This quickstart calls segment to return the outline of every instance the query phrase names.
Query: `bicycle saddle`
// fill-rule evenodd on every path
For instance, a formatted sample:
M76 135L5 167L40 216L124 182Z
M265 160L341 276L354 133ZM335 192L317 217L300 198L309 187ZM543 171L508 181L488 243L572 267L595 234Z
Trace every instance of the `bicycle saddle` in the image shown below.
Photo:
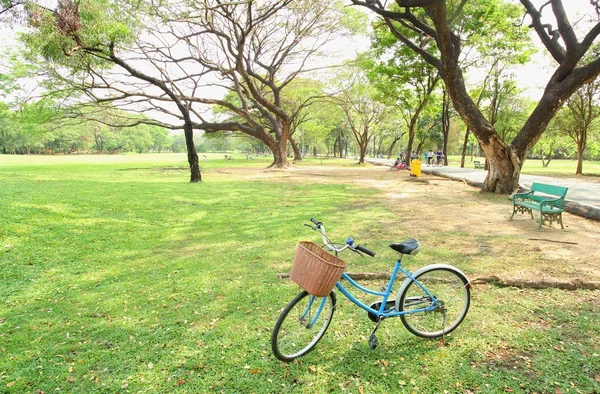
M392 249L402 254L416 255L420 250L420 244L418 240L410 238L400 243L393 243L389 245Z

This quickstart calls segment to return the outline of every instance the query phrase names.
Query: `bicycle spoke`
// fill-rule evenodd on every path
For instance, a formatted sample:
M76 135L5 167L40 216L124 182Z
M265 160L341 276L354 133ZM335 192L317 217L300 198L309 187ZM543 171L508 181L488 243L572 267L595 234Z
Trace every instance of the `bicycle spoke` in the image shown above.
M304 292L296 297L283 311L276 324L272 335L271 342L273 352L277 358L283 361L290 361L307 353L314 348L325 333L331 321L336 304L336 298L333 292L327 297L319 298Z
M401 317L405 327L415 335L426 337L440 337L453 330L461 323L468 309L469 301L469 290L463 279L452 270L444 269L432 269L419 275L417 279L427 290L431 294L431 298L415 283L411 283L406 289L401 298L401 303L400 307L402 311L408 311L421 309L436 305L432 311L416 312Z

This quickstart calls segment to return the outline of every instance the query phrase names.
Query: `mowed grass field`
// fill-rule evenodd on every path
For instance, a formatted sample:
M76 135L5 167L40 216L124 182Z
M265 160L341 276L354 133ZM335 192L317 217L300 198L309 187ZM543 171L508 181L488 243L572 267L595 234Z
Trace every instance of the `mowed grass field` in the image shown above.
M397 319L385 321L378 331L380 346L372 351L366 342L373 326L367 315L338 296L340 303L328 332L314 351L293 363L280 363L270 352L270 334L280 311L300 289L276 274L290 271L296 243L302 240L320 241L304 224L312 215L326 222L328 233L336 239L354 236L385 256L385 244L404 234L401 228L385 228L391 216L379 189L340 182L296 182L292 172L270 177L270 171L255 171L270 164L270 158L226 161L216 155L201 163L204 182L190 185L185 155L155 155L32 157L0 155L0 393L388 393L392 392L421 393L600 393L599 292L504 288L491 285L476 285L471 310L465 322L447 339L448 345L411 336ZM461 253L451 253L454 241L465 245L475 240L465 233L457 233L439 249L427 247L407 265L411 270L431 262L447 262L469 273L485 271L491 257L489 252L473 253L467 262ZM349 258L354 271L391 270L392 260ZM312 160L305 165L355 167L350 161ZM410 216L411 204L397 207L398 222ZM473 192L473 203L488 197ZM430 238L449 240L442 232ZM504 243L504 237L486 241ZM518 260L504 264L527 264ZM377 288L383 283L367 283Z

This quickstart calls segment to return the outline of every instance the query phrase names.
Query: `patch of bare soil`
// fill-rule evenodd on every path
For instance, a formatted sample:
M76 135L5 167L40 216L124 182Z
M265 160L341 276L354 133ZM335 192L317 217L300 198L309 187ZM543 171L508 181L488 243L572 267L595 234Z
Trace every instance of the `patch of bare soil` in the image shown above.
M360 187L376 188L381 191L380 201L388 206L390 211L389 225L400 225L409 233L422 240L426 238L430 247L445 247L462 254L472 273L482 276L491 275L511 278L595 282L600 281L600 223L567 213L563 213L564 230L557 224L537 230L538 222L527 215L519 215L509 221L513 207L508 196L498 196L480 193L479 189L462 182L425 174L420 178L411 178L408 171L388 171L387 167L379 166L351 167L306 167L302 166L286 170L270 170L226 169L230 173L244 177L288 181L293 178L295 183L304 182L312 184L327 183L351 183Z

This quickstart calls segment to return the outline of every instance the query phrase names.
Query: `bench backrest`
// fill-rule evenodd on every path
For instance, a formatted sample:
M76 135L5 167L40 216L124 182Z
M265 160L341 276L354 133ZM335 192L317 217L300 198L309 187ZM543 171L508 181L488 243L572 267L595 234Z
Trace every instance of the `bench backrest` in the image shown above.
M531 187L531 191L541 193L552 196L564 199L567 193L568 188L560 186L550 185L539 183L534 182ZM543 196L538 196L536 199L534 194L531 199L538 200L543 199Z

